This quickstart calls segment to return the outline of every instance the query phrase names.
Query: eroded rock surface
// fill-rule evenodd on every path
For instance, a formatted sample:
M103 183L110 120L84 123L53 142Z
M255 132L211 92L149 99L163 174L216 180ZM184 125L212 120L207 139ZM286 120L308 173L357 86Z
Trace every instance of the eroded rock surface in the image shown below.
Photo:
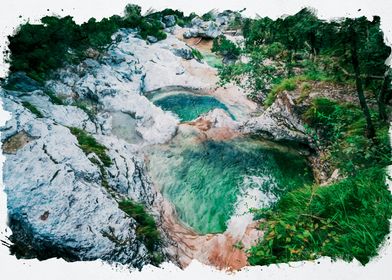
M10 226L13 231L12 240L15 244L13 250L19 256L36 257L43 259L51 257L61 257L71 260L86 260L101 259L123 263L138 267L150 262L150 257L144 245L137 239L135 231L136 222L119 209L117 203L108 190L102 186L103 175L97 165L93 164L80 148L75 137L66 126L62 125L54 119L44 118L37 118L20 104L20 98L12 97L1 91L5 110L12 112L12 118L2 129L2 141L23 134L29 135L30 141L21 146L12 154L8 154L4 166L4 182L7 198ZM109 155L117 164L109 169L114 175L109 178L109 186L117 188L134 199L150 205L154 198L153 192L147 187L141 188L140 180L147 184L140 161L134 158L134 151L127 144L108 136L101 136L103 143L113 145ZM128 180L122 180L121 174L128 172ZM45 102L41 101L44 109ZM68 110L61 110L66 114Z

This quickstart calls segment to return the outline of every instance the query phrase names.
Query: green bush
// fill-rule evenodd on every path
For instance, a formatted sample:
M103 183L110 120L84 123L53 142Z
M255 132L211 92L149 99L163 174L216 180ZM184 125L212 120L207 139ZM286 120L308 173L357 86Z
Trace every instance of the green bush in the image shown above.
M390 155L391 151L388 134L388 125L376 122L377 134L374 140L368 139L364 134L365 121L361 109L357 105L341 103L324 98L318 98L313 100L309 108L303 113L303 117L309 125L310 129L318 133L316 138L318 146L323 148L328 164L333 168L338 168L340 174L346 178L329 186L307 186L290 191L282 196L275 206L270 209L254 210L258 217L266 218L266 222L262 222L262 228L265 232L264 238L260 240L258 244L250 249L249 262L254 265L266 265L274 263L315 259L322 256L329 256L334 259L339 258L350 262L354 257L364 265L373 257L377 255L377 250L389 231L389 222L392 212L392 198L385 181L385 167L391 163Z
M376 121L376 112L371 111L377 128L375 141L369 139L365 136L364 131L366 125L362 111L359 107L352 104L340 104L334 101L324 98L318 98L313 100L311 105L303 114L305 121L316 130L321 145L328 148L330 152L329 156L329 160L336 168L340 168L342 172L353 174L362 168L366 168L377 165L380 166L385 166L391 163L390 155L391 151L388 134L388 125L383 124Z
M201 16L201 18L205 21L215 20L214 19L214 17L212 11L210 11L206 13Z
M213 39L213 45L211 51L223 56L229 59L237 59L241 52L240 48L234 43L227 39L224 35L221 35Z
M86 155L89 155L90 153L94 153L101 161L104 166L109 167L112 163L111 159L110 158L106 153L107 148L103 145L97 142L94 137L93 137L83 130L79 129L80 128L71 127L70 130L71 132L77 139L80 147Z
M267 57L275 59L276 58L284 51L284 45L278 42L275 42L269 45L263 46L264 50L262 50L266 53Z

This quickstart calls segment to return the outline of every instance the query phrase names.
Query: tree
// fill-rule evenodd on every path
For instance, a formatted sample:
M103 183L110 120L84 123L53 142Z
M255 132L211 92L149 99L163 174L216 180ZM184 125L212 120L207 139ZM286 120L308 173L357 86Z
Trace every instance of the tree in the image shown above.
M363 110L367 125L366 130L366 134L368 138L374 138L375 134L375 130L372 121L369 109L366 100L363 90L362 84L362 80L360 74L357 46L356 31L353 30L352 36L351 49L351 57L354 70L355 74L356 86L358 96L362 110Z
M387 71L385 74L383 81L382 86L378 95L377 100L378 105L379 109L379 119L384 122L388 121L388 117L386 107L387 102L392 98L391 82L392 80L391 75L392 75L391 71Z
M229 40L225 37L225 36L221 35L219 36L213 40L213 45L211 51L217 53L221 55L225 58L230 60L237 59L240 54L240 49L236 44Z

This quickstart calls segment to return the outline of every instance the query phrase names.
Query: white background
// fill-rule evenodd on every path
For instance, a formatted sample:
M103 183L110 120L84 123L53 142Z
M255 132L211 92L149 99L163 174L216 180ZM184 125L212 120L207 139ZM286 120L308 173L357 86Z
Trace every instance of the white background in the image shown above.
M0 279L64 279L68 280L75 279L112 279L187 279L309 279L326 279L330 280L339 279L375 279L379 280L392 279L392 244L384 244L380 256L364 267L355 261L352 263L332 262L327 258L320 259L320 265L316 262L305 262L264 267L252 267L236 273L228 273L214 270L195 261L186 270L181 270L171 264L164 264L163 268L145 267L142 272L136 271L130 272L122 267L112 267L99 261L68 263L62 260L54 259L41 262L34 260L18 260L9 254L8 248L0 245ZM380 15L382 27L390 43L392 39L392 0L324 0L320 1L272 0L239 1L229 0L148 0L135 0L131 3L139 4L145 12L150 7L159 10L166 8L178 9L188 13L193 11L199 14L205 13L213 8L239 10L247 7L245 14L253 17L256 13L260 15L275 18L285 14L292 14L304 7L310 6L317 9L319 17L327 19L346 16L350 17ZM85 21L92 16L98 19L116 14L121 14L126 4L130 2L126 0L66 0L62 1L38 0L0 0L0 52L6 48L6 36L12 34L17 26L27 20L34 22L45 15L72 15L78 23ZM5 241L10 232L6 225L6 198L1 180L0 185L0 239ZM11 116L3 110L0 102L0 127ZM0 77L5 77L8 70L4 60L0 58ZM2 177L2 165L4 157L0 155L0 180ZM391 166L388 174L392 174Z

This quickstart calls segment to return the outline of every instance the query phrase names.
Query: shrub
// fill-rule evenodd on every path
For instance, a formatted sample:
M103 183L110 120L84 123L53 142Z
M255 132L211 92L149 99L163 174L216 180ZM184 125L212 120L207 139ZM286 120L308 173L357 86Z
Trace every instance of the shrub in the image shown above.
M12 72L22 71L27 73L31 78L42 82L46 80L49 72L61 67L66 63L77 63L86 57L85 50L89 48L98 49L102 49L112 42L111 37L119 28L139 28L141 37L145 39L149 35L154 36L159 40L166 39L166 34L162 29L160 18L150 17L148 16L144 17L140 15L141 7L134 5L127 5L125 9L125 17L115 15L109 18L103 18L100 22L93 18L80 25L76 24L70 15L62 18L51 16L42 17L40 24L33 24L27 23L20 26L14 35L8 37L10 54L8 61Z
M210 11L208 12L204 14L203 14L201 18L205 21L209 21L214 20L214 17L212 11Z
M220 35L213 40L213 45L211 51L223 56L226 58L231 59L237 59L240 54L241 51L239 47L234 43L227 39L224 35Z
M264 50L262 50L266 53L267 57L275 59L278 56L284 51L284 45L278 42L275 42L270 45L268 45L264 46Z
M375 121L377 131L375 141L368 139L363 132L366 125L362 111L359 107L352 104L340 104L334 101L324 98L318 98L313 100L310 107L303 114L304 118L308 124L316 130L322 142L318 144L328 147L331 164L345 172L352 174L361 169L377 165L380 166L385 166L391 163L390 155L391 151L388 134L388 126L384 124ZM376 119L376 112L372 111L373 119Z

